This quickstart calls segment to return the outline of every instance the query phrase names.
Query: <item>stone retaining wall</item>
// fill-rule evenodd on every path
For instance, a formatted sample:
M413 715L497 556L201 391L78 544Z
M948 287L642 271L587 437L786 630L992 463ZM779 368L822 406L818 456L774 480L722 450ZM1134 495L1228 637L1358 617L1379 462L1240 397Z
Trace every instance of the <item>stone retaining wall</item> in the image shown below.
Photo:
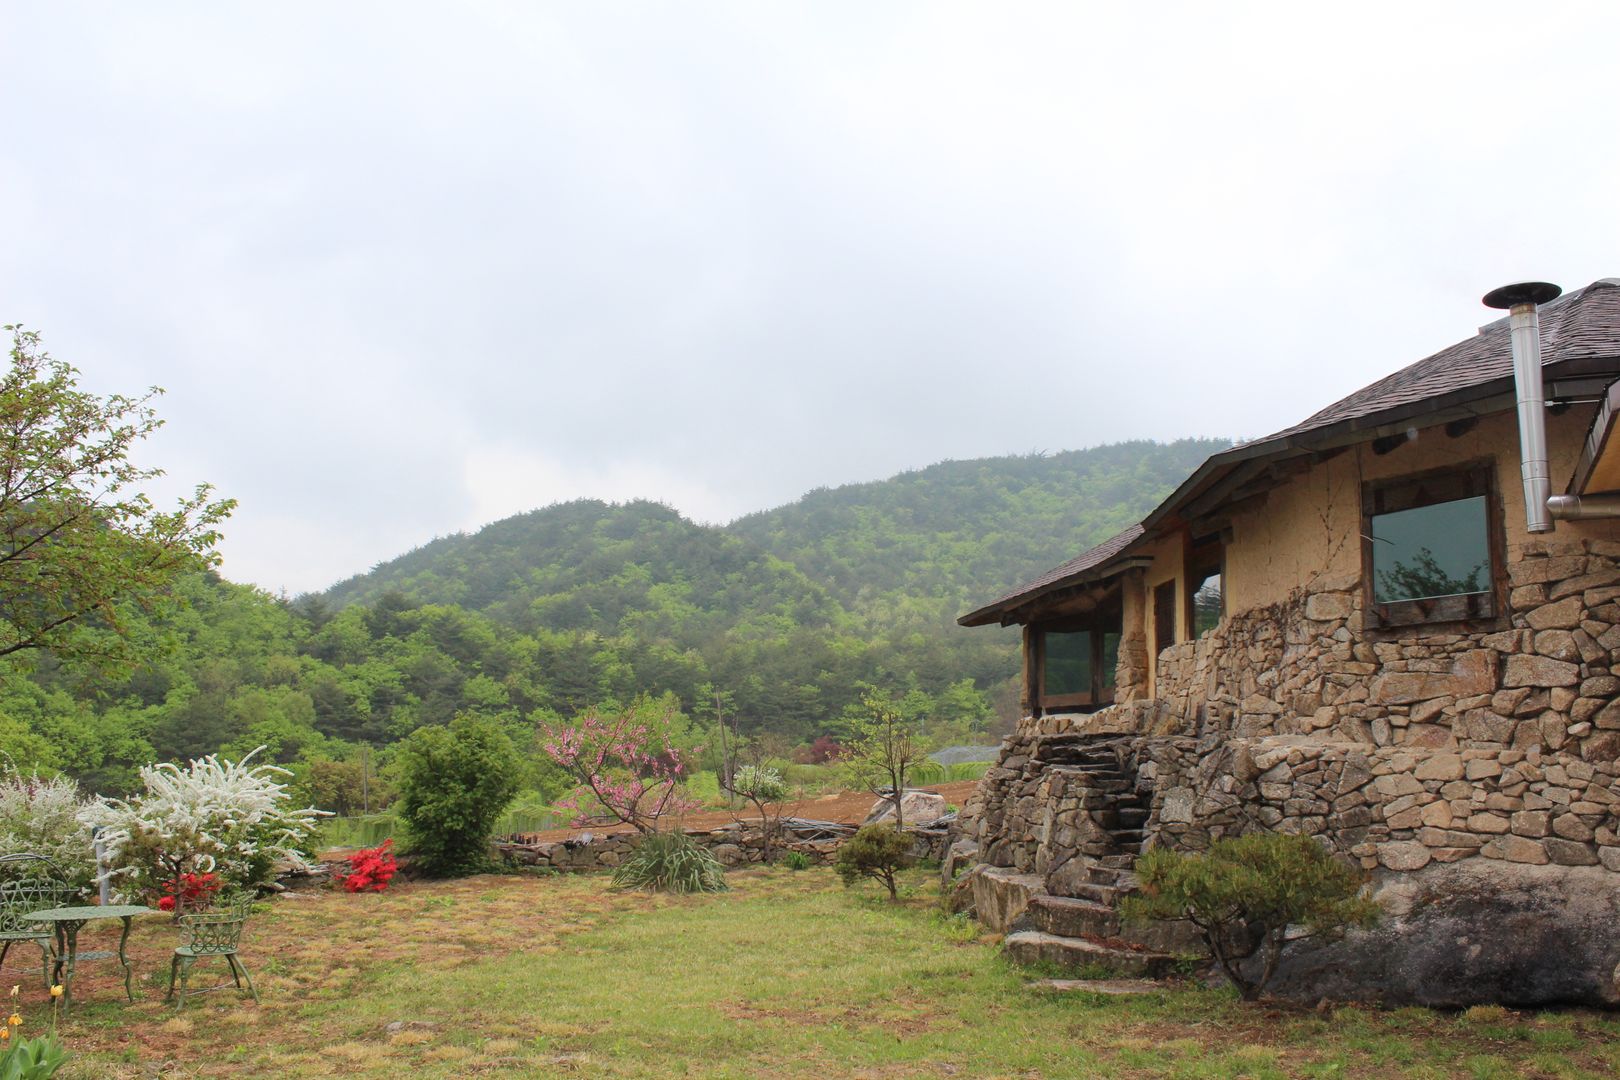
M1317 743L1300 736L1274 736L1250 740L1144 739L1142 777L1156 788L1148 827L1157 844L1200 851L1220 836L1260 830L1319 835L1332 849L1356 858L1368 869L1417 870L1432 861L1453 862L1474 857L1520 863L1620 867L1620 767L1614 762L1588 762L1568 755L1481 746L1448 751Z
M629 855L640 836L634 832L599 834L584 832L565 840L534 842L506 841L495 844L499 857L515 865L552 868L573 873L617 868ZM714 830L687 832L694 840L707 849L726 867L738 867L762 862L764 854L763 834L757 826L729 826ZM818 864L831 863L844 839L818 840L778 840L772 843L773 856L778 859L787 851L799 851ZM913 856L935 861L943 857L947 842L945 829L905 829L914 839Z
M1144 843L1199 851L1219 837L1260 829L1309 834L1375 873L1381 891L1399 887L1404 875L1435 874L1452 863L1477 886L1496 875L1526 897L1538 872L1550 882L1601 880L1619 897L1620 827L1620 541L1556 540L1519 545L1508 565L1508 616L1497 626L1471 633L1365 632L1359 582L1321 578L1274 606L1229 617L1200 640L1168 648L1156 659L1155 698L1127 701L1089 715L1063 714L1027 718L1004 743L1000 758L962 809L958 836L980 862L1043 878L1049 892L1065 894L1059 867L1094 854L1106 836L1106 806L1081 778L1044 758L1066 741L1110 746L1151 805ZM1532 933L1522 918L1472 928L1474 947L1506 948L1505 937L1579 941L1556 913L1539 909ZM1620 950L1620 924L1578 956L1547 954L1544 963L1580 966ZM1612 969L1584 971L1582 985L1608 987L1581 1000L1620 1001L1620 985ZM1477 911L1501 908L1481 899Z

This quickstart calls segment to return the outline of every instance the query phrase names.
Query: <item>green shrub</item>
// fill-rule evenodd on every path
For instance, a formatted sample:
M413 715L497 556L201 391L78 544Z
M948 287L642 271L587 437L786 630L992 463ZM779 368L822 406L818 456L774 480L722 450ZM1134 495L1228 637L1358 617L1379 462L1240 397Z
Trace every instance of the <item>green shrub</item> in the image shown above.
M881 882L888 890L891 901L898 901L896 873L910 863L911 839L889 824L865 825L839 848L834 867L847 888L866 878Z
M769 766L744 765L736 770L732 784L733 791L752 801L775 802L785 800L790 794L789 787L778 770Z
M400 782L399 813L408 830L408 851L415 857L417 868L432 876L454 876L477 871L489 862L490 837L497 820L519 790L521 766L511 741L495 720L461 714L446 727L421 727L399 744Z
M1380 913L1376 902L1361 894L1366 875L1334 858L1320 843L1310 837L1272 833L1256 833L1217 841L1204 855L1190 855L1161 848L1147 853L1134 865L1143 891L1126 899L1120 908L1127 919L1187 919L1199 928L1212 954L1246 1001L1255 1001L1276 970L1290 925L1297 928L1295 936L1335 937L1351 926L1370 926ZM1244 972L1242 962L1258 953L1261 958L1258 974Z
M727 890L723 868L711 853L682 831L652 833L645 835L626 861L611 876L615 888L634 888L677 893L717 892Z
M782 861L783 865L793 871L802 871L808 869L813 865L813 861L805 852L794 850L787 852Z

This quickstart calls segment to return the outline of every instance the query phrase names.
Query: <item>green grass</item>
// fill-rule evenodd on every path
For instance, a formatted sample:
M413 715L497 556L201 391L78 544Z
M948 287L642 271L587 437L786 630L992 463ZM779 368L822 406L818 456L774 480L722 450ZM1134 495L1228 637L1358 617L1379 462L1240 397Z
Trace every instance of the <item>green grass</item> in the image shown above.
M225 992L201 999L176 1016L158 1000L173 930L161 919L142 919L132 940L141 1000L126 1006L106 962L82 967L75 1017L62 1031L74 1059L62 1077L108 1080L154 1076L241 1077L646 1077L780 1078L909 1077L1608 1077L1616 1065L1614 1018L1582 1012L1461 1017L1418 1009L1317 1011L1243 1006L1231 993L1186 985L1128 999L1037 990L969 920L939 915L936 890L918 874L911 903L890 906L869 889L843 890L827 870L734 872L727 895L673 897L609 891L605 877L482 876L458 882L411 884L375 897L326 892L307 899L281 899L251 923L243 953L265 1000L259 1007ZM31 1029L44 1019L36 1000L24 1011Z

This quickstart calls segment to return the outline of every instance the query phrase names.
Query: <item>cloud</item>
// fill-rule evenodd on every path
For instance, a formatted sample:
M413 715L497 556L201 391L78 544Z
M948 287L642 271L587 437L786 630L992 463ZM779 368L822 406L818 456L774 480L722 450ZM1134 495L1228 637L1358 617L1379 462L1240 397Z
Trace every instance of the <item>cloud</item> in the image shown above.
M1526 21L1508 4L1406 6L968 4L901 3L788 6L735 3L572 5L288 4L262 8L53 4L13 12L1 48L0 200L11 211L0 255L0 319L28 322L103 391L164 384L169 425L153 452L182 486L206 477L244 505L227 533L227 573L274 587L313 589L436 536L556 498L653 496L714 520L790 500L809 488L875 478L942 459L1081 446L1132 437L1264 434L1473 331L1483 291L1513 277L1544 276L1570 287L1619 272L1620 222L1611 205L1620 162L1606 100L1620 10L1588 5L1577 20Z

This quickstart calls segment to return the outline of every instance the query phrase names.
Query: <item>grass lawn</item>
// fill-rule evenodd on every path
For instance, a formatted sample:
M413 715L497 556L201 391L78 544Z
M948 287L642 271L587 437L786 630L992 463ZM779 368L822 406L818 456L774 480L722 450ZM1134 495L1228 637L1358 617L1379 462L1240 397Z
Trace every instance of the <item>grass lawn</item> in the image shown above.
M1125 999L1034 990L967 921L938 916L932 887L919 871L914 898L895 908L866 890L845 891L828 870L732 873L729 895L683 898L613 893L604 877L480 877L445 883L406 884L384 895L354 896L333 892L277 901L249 924L243 955L264 999L259 1007L226 991L193 1001L178 1015L161 1000L173 930L159 918L141 920L131 941L139 1001L127 1006L109 960L82 966L74 1017L61 1030L73 1058L62 1077L469 1077L1090 1077L1610 1077L1620 1070L1620 1017L1590 1012L1515 1014L1483 1009L1464 1017L1415 1009L1316 1011L1242 1007L1229 993L1190 988ZM6 971L24 986L25 1033L38 1030L47 1012L26 955ZM116 932L92 923L82 949L111 948Z

